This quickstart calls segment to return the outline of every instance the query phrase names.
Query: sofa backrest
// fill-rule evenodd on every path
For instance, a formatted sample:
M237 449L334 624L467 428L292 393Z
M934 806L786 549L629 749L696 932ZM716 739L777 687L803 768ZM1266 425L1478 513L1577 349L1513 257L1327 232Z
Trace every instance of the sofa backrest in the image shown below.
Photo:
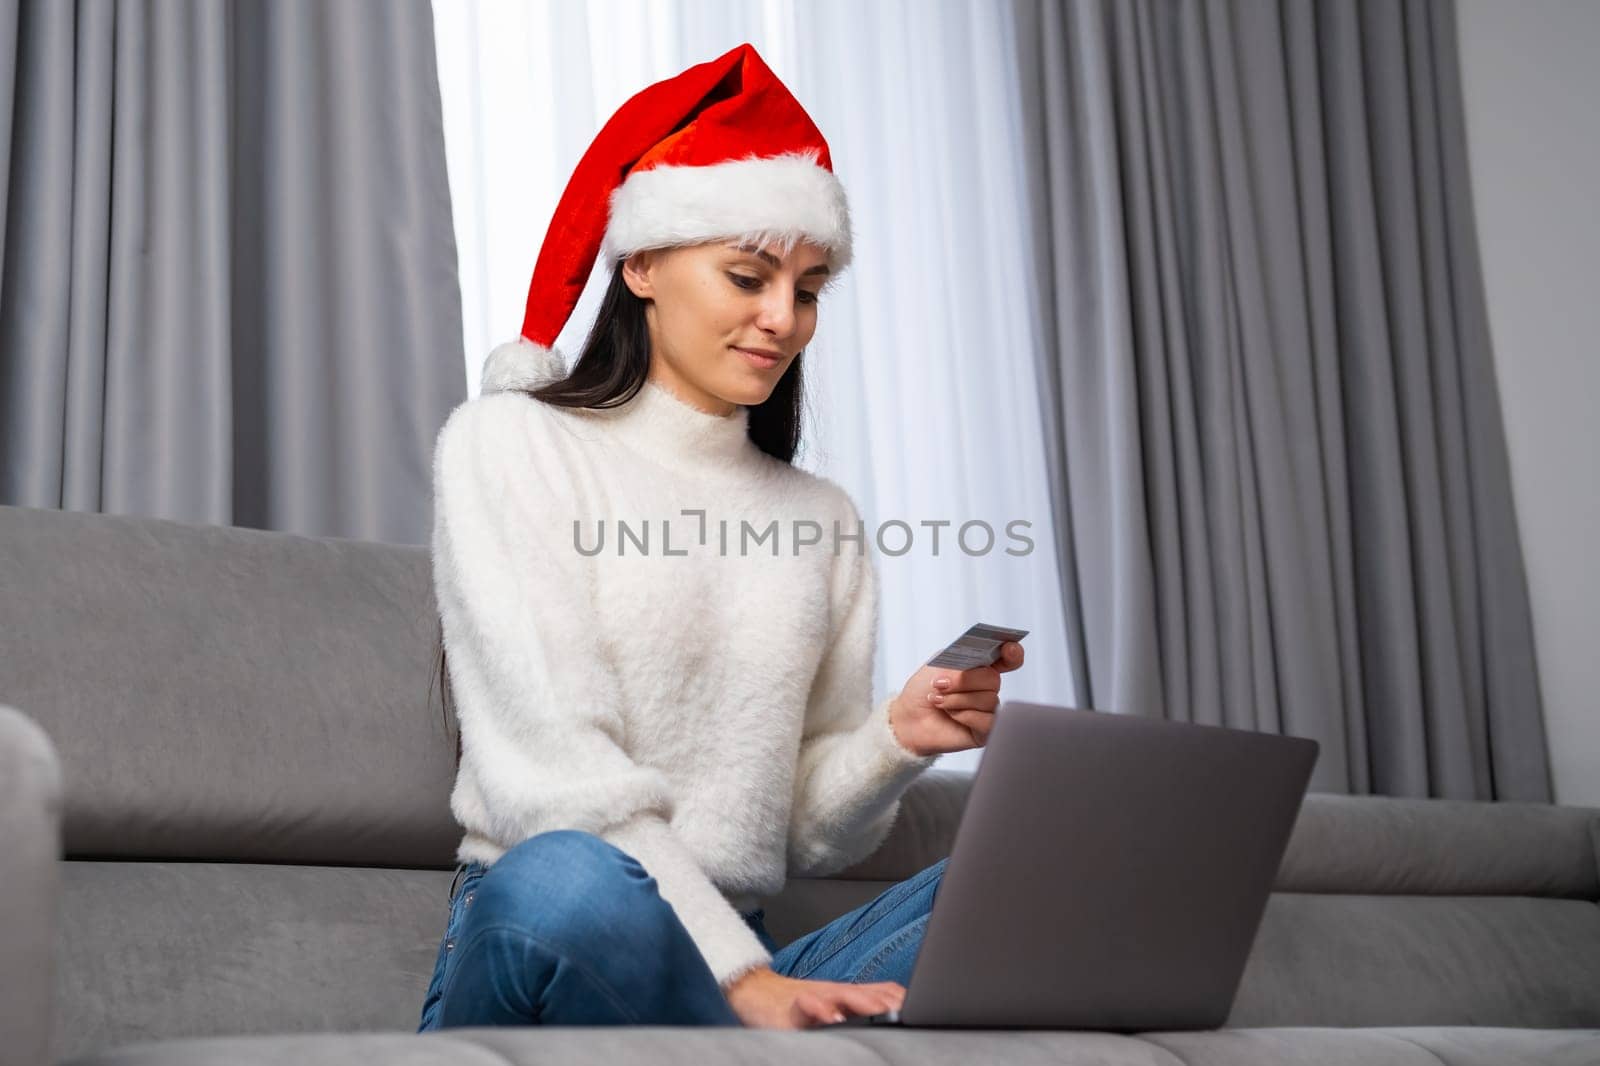
M74 1054L135 1039L213 1033L413 1027L437 948L458 832L447 807L455 754L433 681L436 625L425 549L146 519L0 507L0 697L35 718L58 747L66 795L57 1053ZM1229 1025L1415 1025L1600 1026L1600 811L1544 805L1313 795L1306 797L1229 1021ZM781 943L855 906L948 853L970 784L968 775L932 770L911 788L891 837L875 856L831 879L793 881L767 907L768 926Z
M435 675L437 626L426 548L128 517L0 506L0 667L5 699L38 721L57 746L65 777L64 844L71 857L451 867L459 832L446 805L455 767L454 720L447 728Z
M1543 805L1313 794L1304 802L1229 1018L1230 1026L1345 1025L1472 1025L1547 1028L1600 1025L1600 810Z

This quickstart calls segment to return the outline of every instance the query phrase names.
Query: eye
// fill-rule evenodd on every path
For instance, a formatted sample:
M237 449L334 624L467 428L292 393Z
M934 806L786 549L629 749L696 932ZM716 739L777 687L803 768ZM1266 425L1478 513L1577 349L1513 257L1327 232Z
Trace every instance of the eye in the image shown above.
M745 291L753 291L759 288L762 283L761 279L729 272L725 274L736 286ZM799 302L808 306L817 304L820 299L820 293L802 289L796 289L796 297Z

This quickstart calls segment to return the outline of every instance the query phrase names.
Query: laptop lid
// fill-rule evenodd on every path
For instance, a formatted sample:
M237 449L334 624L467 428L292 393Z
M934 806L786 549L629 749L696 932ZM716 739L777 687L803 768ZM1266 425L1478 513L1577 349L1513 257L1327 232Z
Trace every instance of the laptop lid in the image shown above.
M916 1026L1061 1028L1124 1031L1218 1028L1225 1023L1320 747L1316 740L1008 700L997 711L910 978L899 1022Z

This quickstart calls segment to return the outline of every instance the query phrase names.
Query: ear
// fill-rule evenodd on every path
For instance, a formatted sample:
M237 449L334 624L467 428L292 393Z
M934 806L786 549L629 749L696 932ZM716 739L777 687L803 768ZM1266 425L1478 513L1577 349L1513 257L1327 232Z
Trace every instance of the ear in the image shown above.
M644 299L653 298L653 285L650 274L650 268L653 261L652 250L641 250L625 258L621 265L624 282L637 298Z

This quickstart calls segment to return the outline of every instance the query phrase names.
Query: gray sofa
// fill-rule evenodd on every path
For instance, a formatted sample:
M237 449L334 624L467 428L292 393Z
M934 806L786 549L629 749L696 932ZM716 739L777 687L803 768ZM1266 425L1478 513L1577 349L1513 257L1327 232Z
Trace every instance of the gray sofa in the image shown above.
M435 624L425 549L172 522L0 506L0 704L0 936L0 1054L5 1062L214 1063L854 1062L1240 1064L1600 1063L1600 809L1321 795L1307 797L1225 1030L1124 1035L1081 1032L538 1028L413 1032L445 918L457 831L447 809L455 751L433 682ZM862 902L948 853L970 779L934 770L913 786L891 840L864 864L831 879L793 880L765 909L780 943Z

